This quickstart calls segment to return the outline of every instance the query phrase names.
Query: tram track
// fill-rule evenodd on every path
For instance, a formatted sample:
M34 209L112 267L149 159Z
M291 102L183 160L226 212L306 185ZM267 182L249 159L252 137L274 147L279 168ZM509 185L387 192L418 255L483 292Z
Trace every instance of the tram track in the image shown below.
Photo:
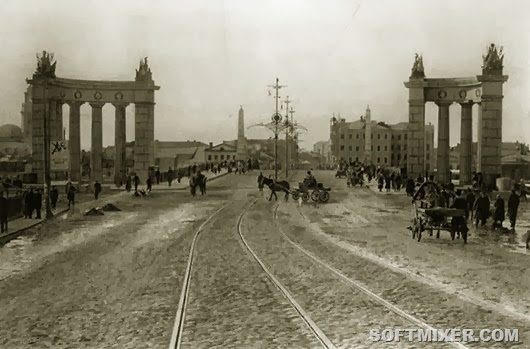
M250 208L257 200L256 199L245 205L237 217L236 224L236 235L240 245L241 255L247 260L261 269L263 273L260 278L264 279L275 288L280 299L285 299L288 305L302 322L300 326L307 328L308 332L304 331L305 335L313 338L319 343L319 347L330 349L335 349L336 347L310 317L306 311L302 308L290 293L268 269L260 258L250 246L245 238L242 227L242 223L247 212ZM193 301L190 304L190 295L192 292L192 273L193 275L196 260L199 255L197 248L202 232L208 229L207 225L214 221L225 208L231 204L226 204L210 215L199 227L195 232L191 243L184 277L169 345L169 349L182 348L185 335L184 330L186 326L186 318L188 307ZM275 297L270 295L273 299L268 301L274 302L278 300ZM289 346L296 347L295 345Z
M353 288L365 294L374 301L412 324L433 332L437 332L441 336L445 335L440 331L423 320L408 313L399 307L370 290L365 284L348 276L336 268L327 263L291 239L284 231L280 224L278 224L278 218L277 216L279 205L276 205L273 212L273 217L274 223L278 230L285 239L287 241L306 256L319 265L332 273L344 282ZM450 336L446 336L448 340L448 344L456 348L463 349L470 348L459 342L454 342Z

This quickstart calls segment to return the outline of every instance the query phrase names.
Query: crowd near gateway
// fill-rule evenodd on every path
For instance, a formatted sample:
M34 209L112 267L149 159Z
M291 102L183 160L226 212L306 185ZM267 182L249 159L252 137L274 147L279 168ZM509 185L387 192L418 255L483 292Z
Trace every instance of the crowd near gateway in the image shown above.
M154 4L133 0L127 7L113 2L55 6L38 3L6 4L0 18L0 39L20 43L6 52L9 88L0 83L5 110L0 111L0 296L0 348L440 348L530 348L530 213L527 198L530 182L530 148L522 130L514 130L513 122L524 125L528 117L516 116L527 107L520 94L526 87L524 62L529 43L521 39L524 2L517 11L496 3L428 4L414 0L407 4L373 2L289 3L281 14L266 2L249 4L227 0L220 7L204 2ZM457 16L473 9L477 16ZM71 35L85 38L82 46ZM55 21L41 22L53 13Z

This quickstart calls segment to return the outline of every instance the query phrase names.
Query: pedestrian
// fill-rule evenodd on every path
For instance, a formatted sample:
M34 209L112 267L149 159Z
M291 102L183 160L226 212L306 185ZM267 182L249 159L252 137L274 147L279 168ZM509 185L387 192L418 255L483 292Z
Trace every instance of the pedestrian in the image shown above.
M475 214L475 225L478 227L479 222L481 226L485 226L486 222L490 215L490 201L486 193L487 192L482 191L479 196L476 200L474 204Z
M72 185L70 185L67 193L68 207L69 210L72 206L73 209L75 205L75 196L76 190L74 186Z
M518 193L517 193L515 189L513 189L509 197L508 202L508 217L510 221L512 231L513 230L515 229L517 214L518 209L520 201L520 197Z
M169 167L167 174L168 185L170 188L173 180L173 171L171 167Z
M33 206L36 211L36 219L41 219L42 198L42 193L41 189L37 189L34 195L33 196Z
M157 185L160 184L160 176L161 174L159 168L157 168L155 172L156 182Z
M4 195L4 193L0 193L0 232L5 234L8 230L8 223L9 205L9 201Z
M148 176L147 181L146 179L147 192L151 192L152 188L152 181L151 176Z
M467 218L473 219L473 206L475 202L476 198L474 193L472 189L470 188L467 189L466 198L467 206L469 214Z
M57 204L58 198L58 194L59 196L58 190L56 186L52 186L51 190L50 191L50 201L52 209L55 209Z
M261 171L257 179L258 187L259 191L262 192L264 187L263 181L264 177L262 173Z
M135 191L136 194L138 191L138 187L140 183L140 179L138 175L135 172L134 178L133 176L133 180Z
M451 220L451 224L454 230L457 234L458 239L463 232L463 234L467 233L468 229L466 222L469 215L467 202L466 197L459 188L456 192L456 197L451 207L457 209L464 211L464 216L453 216Z
M126 179L126 184L125 188L127 192L130 192L132 187L132 179L130 175L128 175Z
M408 196L413 196L414 194L415 187L415 183L413 179L412 178L408 178L406 182L406 192Z
M498 228L502 228L503 221L505 220L505 206L504 199L499 195L497 195L496 198L494 205L493 223L492 228L494 229Z
M395 183L396 191L398 191L399 192L401 188L402 184L402 178L400 174L397 174L396 178L395 176Z
M100 183L96 180L94 184L94 196L96 200L98 199L100 192L101 194L102 188L102 187Z
M29 190L27 190L24 197L25 207L25 218L31 219L34 208L33 207L33 197L34 193L33 192L33 188L29 188Z
M384 186L384 178L383 174L380 173L378 179L378 188L379 192L382 192L382 190Z
M392 184L391 176L387 175L385 177L385 186L386 192L390 192Z

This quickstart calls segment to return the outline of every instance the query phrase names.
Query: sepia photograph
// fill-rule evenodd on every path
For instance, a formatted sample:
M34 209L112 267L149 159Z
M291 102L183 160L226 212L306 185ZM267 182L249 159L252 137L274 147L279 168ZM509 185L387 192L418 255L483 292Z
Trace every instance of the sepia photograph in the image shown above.
M0 0L0 312L0 349L167 348L171 349L368 348L530 348L530 209L527 198L530 187L530 2L522 0L172 0Z

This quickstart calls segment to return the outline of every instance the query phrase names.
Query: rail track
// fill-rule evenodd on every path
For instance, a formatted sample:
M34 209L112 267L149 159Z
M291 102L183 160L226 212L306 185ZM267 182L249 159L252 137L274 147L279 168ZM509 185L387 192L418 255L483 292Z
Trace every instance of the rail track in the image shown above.
M244 217L247 211L257 200L257 199L244 207L243 211L238 215L236 226L237 233L244 251L248 251L254 260L264 272L269 280L273 283L287 300L321 345L327 349L336 349L336 347L323 332L314 322L303 308L298 303L290 293L268 269L263 262L250 246L244 236L241 225ZM222 211L230 204L226 204L209 216L199 227L195 232L191 244L180 296L169 345L169 349L176 349L181 347L191 283L191 276L195 257L196 245L201 233L210 222Z
M279 205L276 205L273 212L273 220L275 225L282 236L292 245L309 258L336 276L341 280L353 288L363 293L376 302L397 315L413 324L429 331L436 332L441 336L445 335L423 320L408 313L372 291L363 283L348 276L336 268L330 265L291 239L284 231L281 226L277 221L277 214ZM445 336L448 340L447 344L449 344L456 348L463 349L467 349L468 347L461 343L453 341L453 339L449 336Z

